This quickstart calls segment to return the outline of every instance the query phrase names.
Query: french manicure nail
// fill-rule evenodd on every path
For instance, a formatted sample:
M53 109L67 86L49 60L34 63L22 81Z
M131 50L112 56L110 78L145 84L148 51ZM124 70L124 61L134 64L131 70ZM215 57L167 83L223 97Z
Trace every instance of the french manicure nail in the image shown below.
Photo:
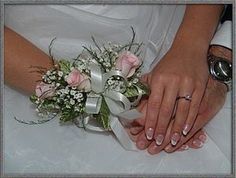
M150 147L149 149L153 152L156 152L158 148L159 147L155 144L151 146Z
M189 148L189 146L187 145L182 145L180 149L181 150L188 150Z
M199 148L200 148L204 145L203 144L200 140L195 140L193 141L193 145L194 145Z
M148 140L152 140L154 132L154 129L152 128L148 128L146 132L146 136Z
M170 151L172 147L170 144L168 145L163 149L166 151Z
M199 138L203 143L205 143L207 139L207 136L205 135L200 135Z
M179 140L180 138L180 134L178 133L174 133L171 138L171 144L175 146Z
M160 135L157 135L156 139L156 143L157 145L161 145L164 139L164 136L162 134L158 134Z
M183 131L183 135L185 135L186 136L190 129L190 125L188 124L187 123L184 127Z

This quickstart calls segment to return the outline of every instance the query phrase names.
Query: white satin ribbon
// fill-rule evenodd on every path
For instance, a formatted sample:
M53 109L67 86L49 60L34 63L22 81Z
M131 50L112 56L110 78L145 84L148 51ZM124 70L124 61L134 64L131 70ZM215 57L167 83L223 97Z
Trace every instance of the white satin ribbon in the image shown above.
M128 134L122 125L119 119L124 119L131 120L142 117L141 113L135 109L131 109L132 105L138 103L141 98L140 95L132 104L129 100L125 95L116 91L108 90L104 90L106 82L110 77L115 76L119 76L123 78L127 82L126 78L121 72L117 70L113 70L107 73L103 74L100 67L96 64L90 64L91 78L91 89L95 93L88 95L85 106L85 112L90 115L84 118L83 119L83 125L88 129L94 131L108 131L101 127L91 125L89 121L93 119L92 114L98 114L101 107L102 97L104 97L106 103L110 111L109 119L110 123L110 127L113 132L123 147L128 150L137 150L134 144L131 140Z

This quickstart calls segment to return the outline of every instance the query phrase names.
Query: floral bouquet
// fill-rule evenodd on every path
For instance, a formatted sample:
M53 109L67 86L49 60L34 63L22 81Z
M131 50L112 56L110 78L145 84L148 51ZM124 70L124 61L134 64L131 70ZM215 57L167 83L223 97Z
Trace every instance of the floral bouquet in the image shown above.
M98 131L113 131L123 146L128 149L134 149L131 145L130 140L119 119L132 120L141 116L141 114L135 108L142 96L149 94L149 88L140 81L140 71L142 63L139 57L141 53L140 50L142 43L135 43L135 33L132 27L133 35L130 43L123 45L109 43L100 47L93 37L92 38L96 48L87 47L83 46L84 50L71 63L67 60L60 60L56 62L51 55L51 51L52 41L50 45L49 50L54 65L52 69L44 71L38 66L38 70L42 75L42 79L35 89L35 94L29 98L36 106L36 110L40 116L47 117L53 114L52 118L44 120L38 120L38 122L31 121L30 124L44 123L50 120L55 116L59 117L61 124L70 121L83 128ZM95 122L96 124L91 124Z

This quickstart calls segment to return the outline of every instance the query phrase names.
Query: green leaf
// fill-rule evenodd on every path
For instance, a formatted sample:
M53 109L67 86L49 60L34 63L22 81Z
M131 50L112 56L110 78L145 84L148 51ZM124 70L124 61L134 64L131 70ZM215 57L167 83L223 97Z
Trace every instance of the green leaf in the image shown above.
M65 109L61 111L60 116L60 122L63 123L70 121L73 121L74 118L78 117L81 113L74 111L73 107L72 109Z
M35 103L38 98L34 93L33 95L31 95L29 99L30 99L31 102Z
M142 83L142 82L139 81L139 82L134 85L139 88L140 90L141 88L142 94L143 95L149 96L150 94L150 89L147 85Z
M109 117L110 113L109 109L106 103L104 98L102 98L101 108L99 114L95 114L93 115L100 124L103 124L101 125L105 128L103 129L110 129L109 121Z
M65 60L60 60L59 62L60 70L64 72L65 73L69 73L70 72L71 64L69 61Z
M126 88L126 89L125 93L123 93L131 102L135 101L140 94L138 91L138 88L141 92L141 95L144 96L148 96L150 92L149 88L144 84L140 82L139 82L135 84L134 84L131 86Z
M137 88L133 85L131 86L126 88L126 90L124 94L126 97L130 98L131 97L135 97L139 95Z
M60 116L60 120L62 123L73 120L74 119L74 115L72 114L70 110L66 110L62 111Z

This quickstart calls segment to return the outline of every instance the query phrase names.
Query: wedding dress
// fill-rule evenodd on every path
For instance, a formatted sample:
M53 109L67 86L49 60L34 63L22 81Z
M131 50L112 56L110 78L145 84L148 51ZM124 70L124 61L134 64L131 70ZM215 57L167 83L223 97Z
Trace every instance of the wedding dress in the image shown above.
M32 126L21 124L14 120L14 116L24 120L33 120L37 117L29 98L5 85L4 93L4 173L26 173L89 174L178 174L182 173L201 174L231 173L231 97L229 92L224 107L206 127L208 136L208 140L202 149L195 150L191 149L187 151L170 154L163 152L157 155L151 156L145 151L126 151L111 134L103 133L102 134L87 132L72 125L60 126L57 119L51 121L40 125ZM48 46L51 40L56 36L57 38L53 46L53 55L57 58L72 58L77 56L82 50L81 45L92 45L91 34L101 43L104 42L113 41L124 43L131 39L132 34L130 26L133 26L136 32L136 41L144 41L145 47L143 51L144 65L143 73L150 71L158 62L169 48L182 19L186 7L182 5L94 5L13 5L5 7L5 24L30 41L40 49L48 53Z

